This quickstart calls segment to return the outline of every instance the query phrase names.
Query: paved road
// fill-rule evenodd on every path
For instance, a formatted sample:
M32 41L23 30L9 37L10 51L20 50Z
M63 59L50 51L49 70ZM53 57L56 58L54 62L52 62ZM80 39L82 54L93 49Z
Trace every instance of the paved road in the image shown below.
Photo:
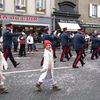
M60 52L57 53L58 58L56 60L55 67L54 71L55 79L60 87L62 88L61 90L56 92L52 90L50 86L47 85L49 84L43 84L42 89L43 87L43 91L41 92L37 92L36 89L35 85L39 77L41 68L39 63L43 54L42 52L36 52L38 53L28 54L27 53L27 57L18 57L15 55L14 55L16 60L19 62L20 62L20 64L19 68L13 68L13 67L10 61L8 59L9 69L5 72L4 73L5 75L7 79L6 78L6 82L8 89L9 93L7 94L0 94L0 100L100 100L100 58L96 60L90 60L90 54L88 54L85 60L86 63L84 67L81 67L79 62L79 65L80 67L77 69L73 69L72 66L73 61L75 58L75 54L69 62L59 62Z

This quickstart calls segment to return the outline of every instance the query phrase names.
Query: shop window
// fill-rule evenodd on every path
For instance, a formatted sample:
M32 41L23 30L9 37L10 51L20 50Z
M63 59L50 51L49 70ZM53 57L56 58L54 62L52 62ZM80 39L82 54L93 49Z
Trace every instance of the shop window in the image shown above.
M4 8L4 0L0 0L0 10L3 10Z
M36 13L43 14L45 14L46 6L46 0L36 0Z
M26 12L26 0L15 0L15 11L22 12Z

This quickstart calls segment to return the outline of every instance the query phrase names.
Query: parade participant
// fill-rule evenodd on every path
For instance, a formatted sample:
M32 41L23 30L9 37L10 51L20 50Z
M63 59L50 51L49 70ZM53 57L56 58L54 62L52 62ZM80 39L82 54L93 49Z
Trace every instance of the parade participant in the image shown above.
M53 74L54 62L53 55L52 46L50 45L52 45L50 41L49 40L45 40L44 43L44 48L45 46L44 53L44 64L43 62L41 73L42 73L39 78L38 83L37 82L36 86L40 92L42 90L41 85L44 81L46 81L51 85L52 85L53 90L60 90L60 88L58 88L58 87L54 81Z
M11 52L12 46L12 40L14 36L18 36L21 34L14 34L11 32L12 26L12 24L10 22L5 24L5 28L3 32L3 42L4 56L5 60L7 60L8 56L16 69L17 65L18 65L20 64L16 62L12 54L12 50Z
M72 67L74 68L78 68L77 64L80 60L82 66L85 64L82 57L84 47L85 41L85 40L82 34L81 33L82 29L78 29L78 32L74 35L73 40L73 46L75 50L77 55Z
M3 76L2 71L3 69L7 70L8 66L8 65L3 55L2 50L2 44L0 42L0 94L3 93L7 93L8 92L7 89L4 84L5 77Z
M63 28L63 32L60 37L61 41L62 49L62 51L60 59L61 62L64 62L63 58L64 60L64 54L66 57L68 61L69 59L68 54L68 50L70 38L68 37L67 28Z
M99 56L98 54L100 46L100 38L96 36L98 36L98 34L94 34L93 37L91 47L92 45L92 51L91 60L94 60L94 56L95 56L97 60Z
M51 35L52 41L51 39L52 44L53 54L54 58L57 58L56 54L57 42L58 40L56 34L55 35L53 30L51 33Z
M42 41L47 40L49 40L51 43L52 38L51 37L48 33L49 29L50 28L46 27L43 29L42 38L41 36L42 40Z

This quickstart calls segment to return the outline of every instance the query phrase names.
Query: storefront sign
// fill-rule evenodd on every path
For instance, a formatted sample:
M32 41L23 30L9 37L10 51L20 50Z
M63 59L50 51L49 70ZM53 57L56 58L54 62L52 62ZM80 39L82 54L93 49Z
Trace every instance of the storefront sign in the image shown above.
M38 22L38 18L36 17L25 16L21 16L9 15L0 15L0 20L6 20L10 19L12 21L27 21Z

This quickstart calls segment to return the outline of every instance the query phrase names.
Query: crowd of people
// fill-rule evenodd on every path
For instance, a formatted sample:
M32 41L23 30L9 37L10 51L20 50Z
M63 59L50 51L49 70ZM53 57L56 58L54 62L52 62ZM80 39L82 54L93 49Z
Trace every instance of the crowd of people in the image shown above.
M45 80L48 81L49 84L52 84L54 90L60 90L60 89L54 81L53 76L53 74L54 60L52 60L57 58L56 51L57 47L60 46L62 47L62 50L60 58L60 62L65 62L64 58L66 58L68 62L69 60L73 55L72 52L72 49L75 50L76 54L76 57L73 63L72 68L77 68L80 66L77 66L78 62L80 61L82 67L85 64L84 59L86 55L85 50L88 49L90 41L91 43L91 60L94 60L99 58L100 54L100 38L97 33L92 35L91 39L87 34L85 34L82 28L77 30L78 31L74 33L68 32L67 27L63 28L63 31L52 31L51 34L48 33L49 29L48 27L45 27L41 35L41 41L44 45L44 54L42 58L41 57L41 62L40 62L42 67L41 74L37 83L36 86L40 92L42 90L41 87L41 85ZM5 25L5 31L4 29L2 36L3 34L3 42L0 43L0 48L2 48L2 44L3 46L3 51L2 53L2 49L0 49L0 93L7 92L7 90L5 86L4 85L4 81L3 83L4 77L2 73L2 70L5 69L7 70L8 65L7 62L7 58L9 57L14 67L17 68L17 67L20 63L17 62L14 58L12 52L12 41L14 44L14 52L17 52L18 44L20 44L19 55L20 57L25 56L26 56L26 43L27 45L27 51L29 52L33 52L33 46L36 51L36 44L35 46L34 38L33 34L28 34L28 37L23 31L16 34L15 34L11 32L12 26L12 25L13 24L9 23ZM60 34L58 33L60 32Z

